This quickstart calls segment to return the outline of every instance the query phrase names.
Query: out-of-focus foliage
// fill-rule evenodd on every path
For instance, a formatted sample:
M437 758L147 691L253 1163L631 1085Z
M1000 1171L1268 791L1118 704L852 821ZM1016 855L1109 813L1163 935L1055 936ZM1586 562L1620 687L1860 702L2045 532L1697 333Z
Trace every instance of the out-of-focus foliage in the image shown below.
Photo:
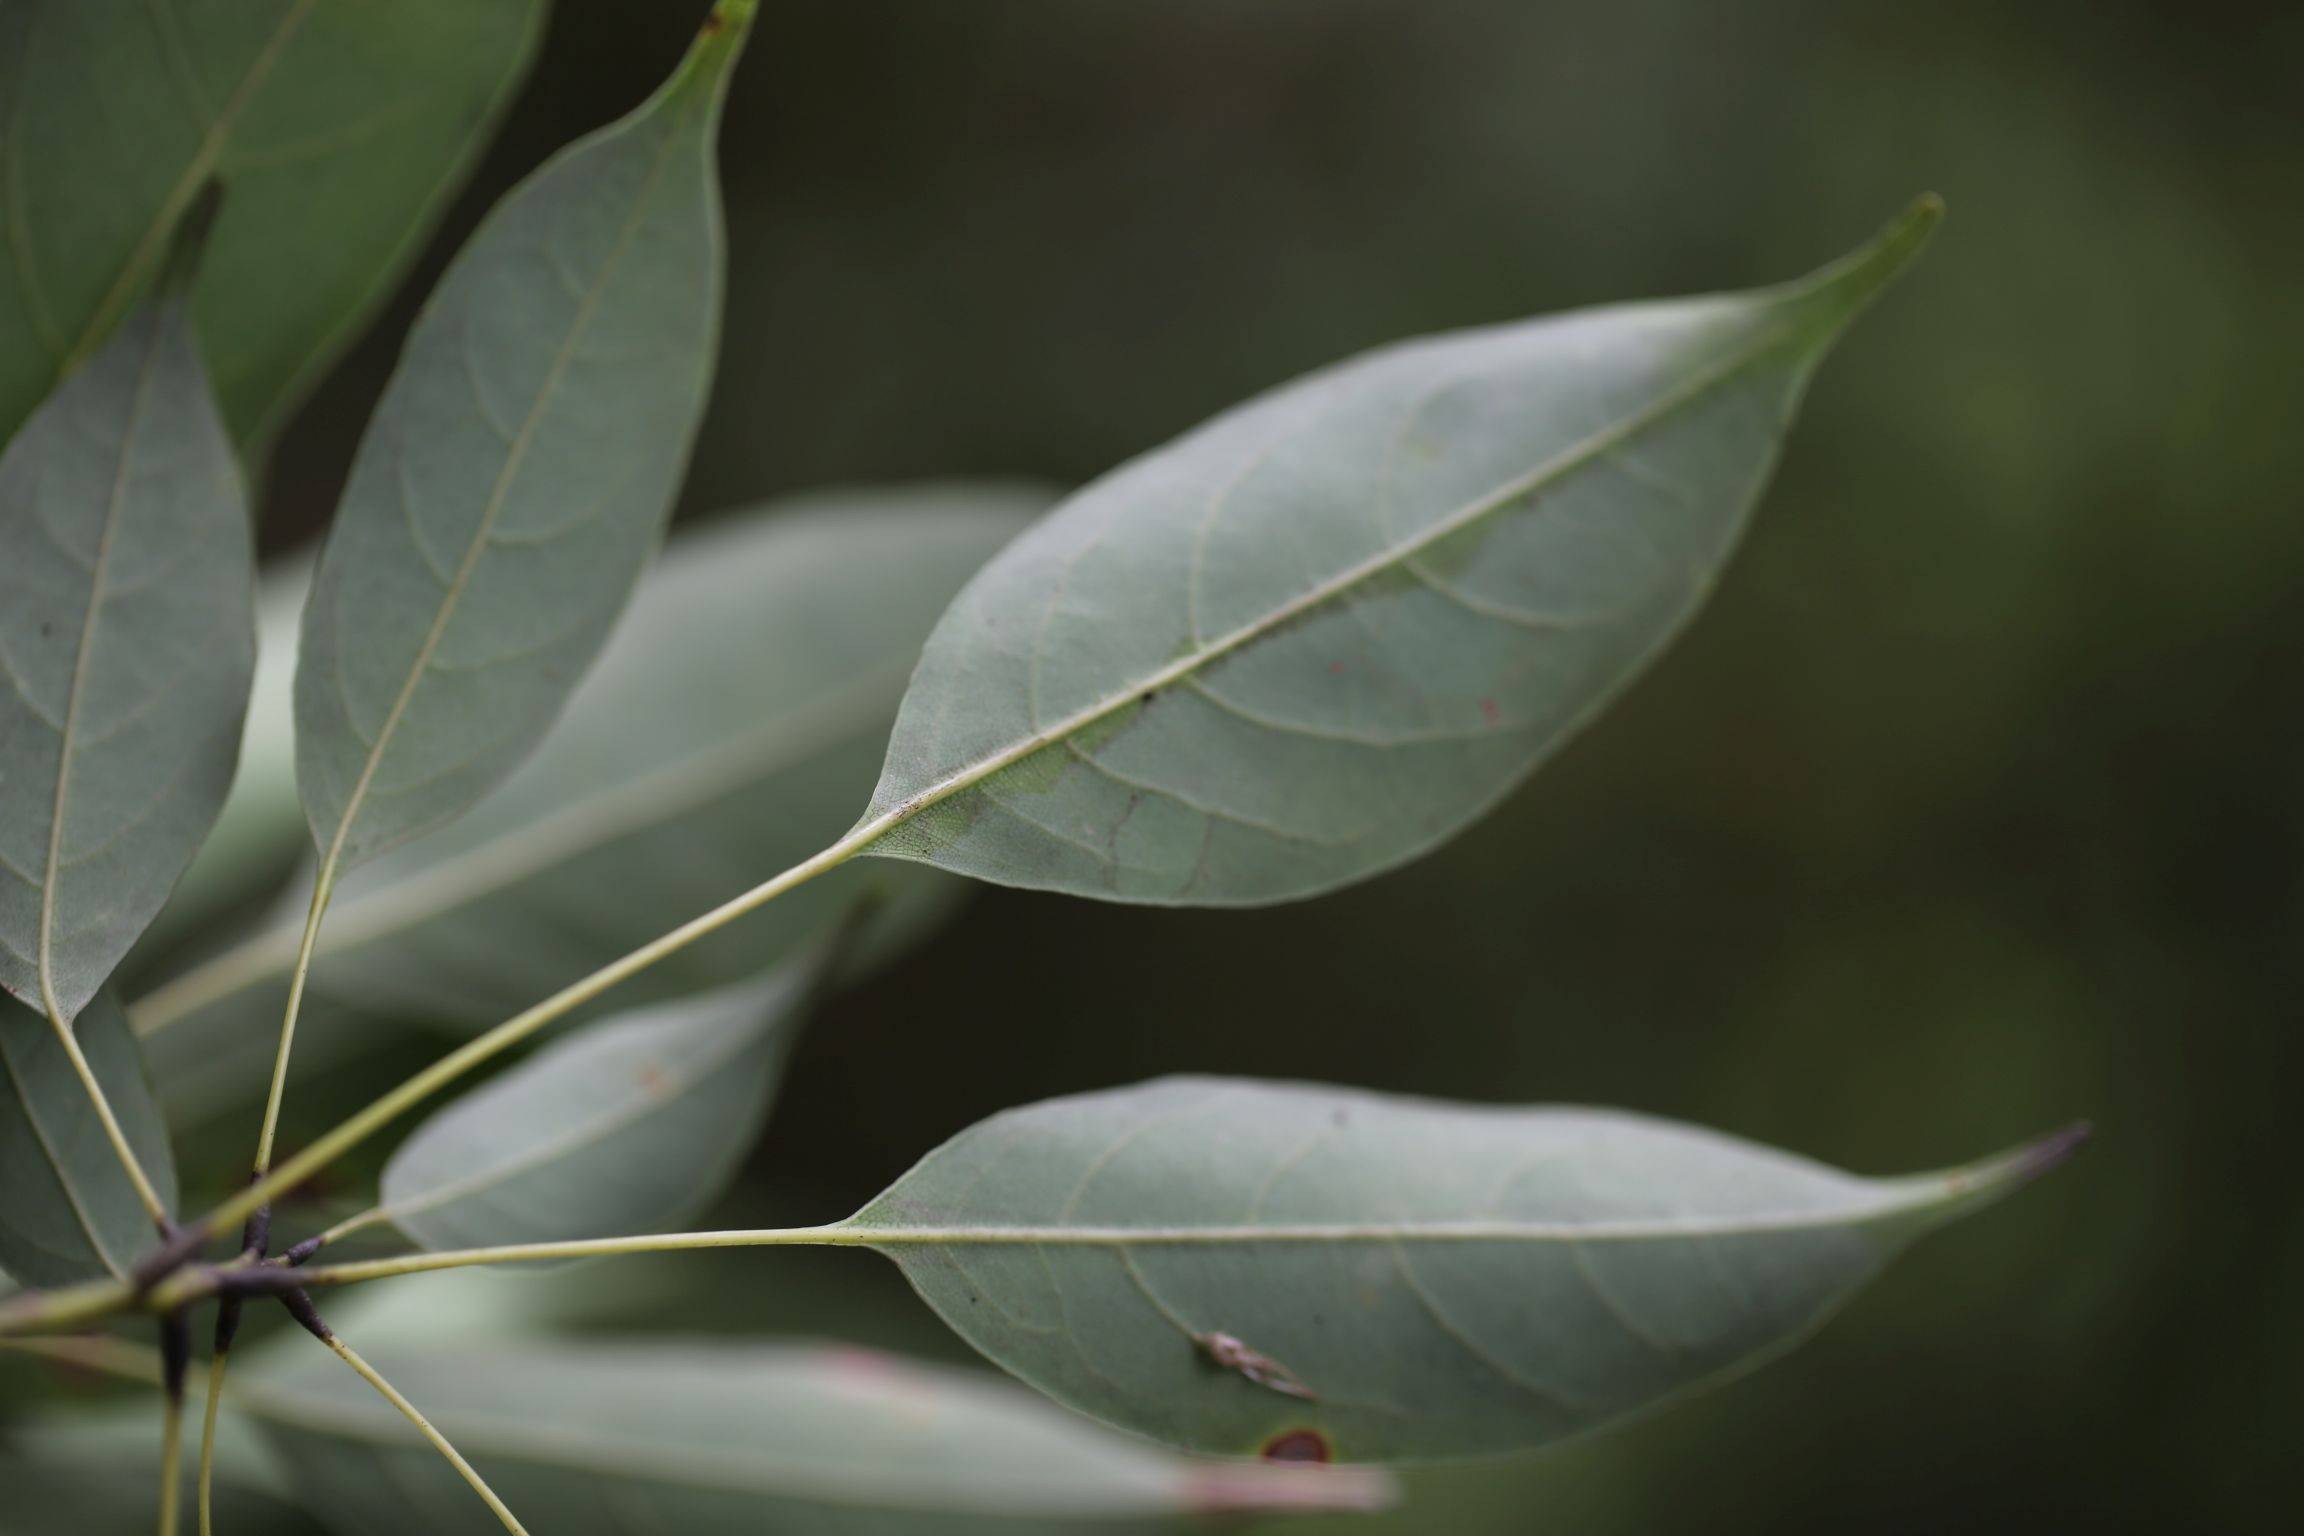
M2304 342L2304 124L2292 106L2304 18L2290 8L2091 4L1444 0L791 0L767 16L726 122L731 284L726 348L686 505L700 510L806 485L976 471L1083 480L1272 381L1386 339L1598 300L1769 280L1850 243L1911 190L1940 190L1952 211L1924 266L1849 341L1793 438L1767 509L1705 618L1630 697L1471 839L1355 892L1270 913L1151 913L992 891L953 930L812 1025L767 1139L713 1224L840 1216L946 1134L1009 1104L1180 1069L1329 1079L1460 1098L1611 1102L1700 1122L1866 1172L1935 1164L2086 1114L2102 1134L2064 1176L1917 1249L1821 1337L1769 1372L1628 1427L1523 1461L1415 1475L1403 1513L1337 1531L1745 1536L1973 1528L2281 1531L2294 1519L2289 1449L2304 1426L2304 1220L2282 1131L2304 1059L2295 1016L2304 987L2304 746L2288 659L2304 653L2304 450L2293 383ZM679 1254L577 1270L608 1326L830 1332L930 1351L959 1349L884 1267L858 1254ZM651 6L565 0L528 90L423 281L489 198L668 70L683 41ZM371 339L295 424L271 479L270 544L283 549L322 515L394 349ZM297 1088L288 1135L326 1123L412 1063L402 1058ZM185 1148L196 1199L237 1182L247 1126ZM1023 997L1003 957L1022 953L1045 979Z

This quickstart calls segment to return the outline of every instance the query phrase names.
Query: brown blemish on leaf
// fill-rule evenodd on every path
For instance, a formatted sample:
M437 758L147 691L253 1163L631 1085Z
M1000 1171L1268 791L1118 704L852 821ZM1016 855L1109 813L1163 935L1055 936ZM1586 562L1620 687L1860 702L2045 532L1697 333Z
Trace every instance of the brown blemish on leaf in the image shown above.
M1485 723L1492 728L1500 722L1500 708L1494 698L1484 697L1478 702Z
M671 1085L668 1078L656 1064L648 1063L641 1066L636 1075L639 1086L651 1096L660 1097L667 1095Z
M1334 1460L1333 1445L1323 1433L1315 1429L1303 1427L1283 1432L1267 1441L1259 1452L1266 1461L1328 1463Z
M1193 1335L1195 1344L1217 1365L1237 1373L1249 1381L1281 1394L1306 1400L1316 1400L1315 1394L1288 1368L1276 1360L1250 1348L1235 1336L1221 1331Z

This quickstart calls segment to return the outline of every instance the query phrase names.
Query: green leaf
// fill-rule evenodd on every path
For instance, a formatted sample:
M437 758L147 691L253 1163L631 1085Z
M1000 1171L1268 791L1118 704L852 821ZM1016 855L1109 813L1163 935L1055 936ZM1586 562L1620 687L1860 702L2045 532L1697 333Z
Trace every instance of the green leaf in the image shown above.
M256 590L256 661L234 776L213 827L145 937L145 950L164 950L277 883L292 870L308 839L295 787L292 693L297 634L310 585L312 560L300 558L260 570Z
M566 149L504 198L459 255L424 309L365 437L316 574L303 628L296 691L299 788L327 873L348 869L455 816L504 778L536 745L602 644L658 540L703 408L717 342L723 257L714 147L721 100L744 27L713 24L669 82L635 113Z
M822 947L752 982L592 1022L431 1116L396 1150L382 1174L382 1215L416 1242L436 1249L663 1231L691 1217L723 1189L758 1134L807 1004L817 989L827 951Z
M710 1340L376 1351L374 1364L416 1403L532 1528L559 1536L615 1536L639 1530L677 1530L691 1536L761 1532L934 1533L938 1536L1177 1529L1189 1516L1270 1508L1368 1508L1385 1498L1387 1486L1364 1472L1191 1462L1110 1434L997 1379L852 1348ZM322 1359L265 1383L267 1429L309 1505L346 1536L482 1533L496 1528L444 1463L356 1379Z
M1000 555L958 598L932 638L898 721L881 781L854 836L876 854L915 859L993 881L1136 902L1244 905L1307 896L1374 874L1427 851L1480 815L1620 691L1694 613L1731 551L1812 370L1846 322L1913 257L1939 214L1926 199L1866 249L1804 282L1755 293L1602 309L1404 344L1334 367L1265 395L1090 485Z
M260 439L383 302L462 176L525 66L542 21L544 0L15 0L0 11L0 235L12 256L0 271L0 440L10 434L73 363L96 350L152 277L168 232L204 181L220 176L230 189L196 293L204 347L235 439Z
M7 1536L151 1536L156 1498L154 1469L160 1464L161 1423L148 1401L93 1412L59 1413L50 1408L39 1421L12 1424L0 1449L0 1487L7 1488ZM241 1536L294 1536L311 1528L288 1501L285 1483L273 1469L266 1446L254 1428L228 1416L218 1421L213 1492L216 1528ZM182 1509L196 1508L196 1457L184 1456Z
M825 494L767 505L678 533L641 585L616 634L533 759L468 815L381 858L340 885L318 943L313 994L393 1017L483 1028L756 883L760 871L797 863L840 833L874 772L907 677L935 619L969 575L1052 497L1025 486L928 485ZM259 1041L248 1067L260 1087L302 917L300 904L257 938L162 987L133 1011L172 1052L178 1031ZM615 994L620 1002L681 996L755 975L896 869L856 865L808 885L634 978ZM917 889L882 921L886 933L930 894Z
M26 1285L45 1287L107 1277L120 1278L155 1239L152 1224L120 1164L48 1018L30 1008L0 998L0 1203L0 1268ZM125 1018L109 993L101 993L75 1025L77 1040L143 1168L168 1208L175 1207L176 1184L168 1137Z
M1043 1103L996 1116L945 1144L846 1225L896 1261L944 1320L993 1359L1072 1407L1170 1444L1215 1452L1385 1461L1502 1452L1552 1443L1741 1369L1796 1342L1912 1237L2025 1181L2058 1159L2069 1136L1952 1173L1873 1181L1705 1130L1600 1109L1476 1107L1311 1085L1173 1078Z
M0 458L0 787L0 988L69 1021L94 996L157 912L214 821L232 777L253 663L253 547L240 476L205 377L181 292L142 306L106 347L47 401Z

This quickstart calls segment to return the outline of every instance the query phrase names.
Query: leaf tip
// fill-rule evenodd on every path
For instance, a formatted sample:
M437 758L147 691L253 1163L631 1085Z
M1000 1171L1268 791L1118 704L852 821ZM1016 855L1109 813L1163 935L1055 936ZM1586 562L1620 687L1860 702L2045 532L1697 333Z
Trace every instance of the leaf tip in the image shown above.
M667 95L695 87L709 94L715 106L724 94L732 66L744 48L757 8L757 0L718 0L697 31L696 38L668 86Z
M2003 1160L2003 1179L2011 1186L2040 1177L2066 1162L2094 1133L2093 1123L2084 1119L2075 1121L2012 1151Z
M1945 215L1946 206L1941 196L1929 191L1918 196L1866 244L1794 285L1795 299L1816 302L1823 331L1828 334L1839 329L1897 280L1919 256Z
M1962 1211L1988 1204L2036 1180L2066 1162L2093 1133L2093 1125L2083 1119L2000 1154L1936 1176L1940 1200L1948 1211Z

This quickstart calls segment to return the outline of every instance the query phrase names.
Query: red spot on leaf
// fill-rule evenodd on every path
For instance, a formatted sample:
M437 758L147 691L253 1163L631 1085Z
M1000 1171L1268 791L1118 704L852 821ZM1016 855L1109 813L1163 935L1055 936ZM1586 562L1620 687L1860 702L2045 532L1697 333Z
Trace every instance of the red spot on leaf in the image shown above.
M1342 675L1346 669L1346 663L1342 660L1335 660L1328 664L1327 670L1332 675Z
M1500 722L1500 708L1493 698L1484 697L1478 702L1485 723L1492 728Z
M1325 1435L1315 1429L1299 1428L1281 1433L1266 1443L1259 1454L1267 1461L1327 1463L1333 1461L1333 1447Z

